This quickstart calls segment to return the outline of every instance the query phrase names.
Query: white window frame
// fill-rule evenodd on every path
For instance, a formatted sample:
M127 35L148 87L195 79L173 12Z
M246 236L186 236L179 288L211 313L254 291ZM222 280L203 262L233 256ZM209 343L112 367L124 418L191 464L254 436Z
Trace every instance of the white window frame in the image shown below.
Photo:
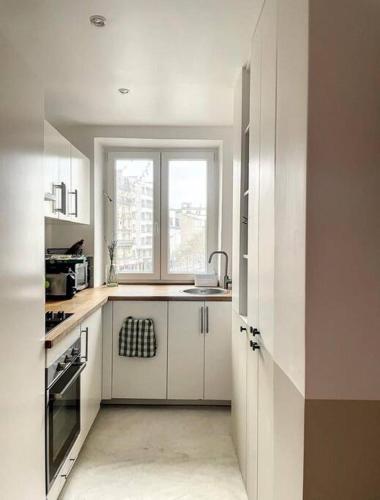
M116 189L115 161L125 159L152 159L154 167L154 184L153 190L154 194L153 247L153 273L123 273L118 275L119 283L194 283L194 274L176 274L168 272L168 243L169 239L168 228L168 162L173 159L182 160L193 160L206 159L208 163L207 176L207 238L206 253L210 254L213 250L217 249L219 208L219 175L217 151L213 149L185 149L146 148L133 149L129 148L121 151L108 151L107 158L106 192L113 202L106 202L106 242L112 241L115 235L115 215ZM207 270L215 269L213 265L207 264ZM107 248L105 248L107 258Z
M161 156L161 198L162 202L161 217L161 278L166 281L174 280L179 281L189 280L189 276L194 280L194 274L187 274L169 273L168 268L169 232L168 222L169 174L169 162L175 160L207 160L207 217L206 258L206 272L209 267L207 259L209 254L212 250L217 248L217 227L218 197L216 196L218 189L218 182L217 169L215 163L215 153L208 151L197 151L177 151L163 152Z
M153 257L152 261L153 267L153 273L120 273L118 276L120 282L139 282L156 281L160 279L160 199L161 195L160 190L160 153L153 151L141 151L113 152L108 153L108 171L107 176L108 192L113 202L109 204L110 208L107 218L107 225L108 241L115 239L115 225L116 221L115 214L116 192L116 187L115 164L117 160L130 159L145 159L153 161Z

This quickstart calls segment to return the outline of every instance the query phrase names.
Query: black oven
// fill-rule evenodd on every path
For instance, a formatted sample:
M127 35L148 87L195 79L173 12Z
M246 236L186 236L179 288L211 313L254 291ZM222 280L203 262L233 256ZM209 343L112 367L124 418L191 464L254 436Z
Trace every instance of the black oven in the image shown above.
M46 376L46 465L46 482L48 491L76 440L80 432L80 395L81 379L80 375L87 363L81 361L80 348L80 338L47 369Z

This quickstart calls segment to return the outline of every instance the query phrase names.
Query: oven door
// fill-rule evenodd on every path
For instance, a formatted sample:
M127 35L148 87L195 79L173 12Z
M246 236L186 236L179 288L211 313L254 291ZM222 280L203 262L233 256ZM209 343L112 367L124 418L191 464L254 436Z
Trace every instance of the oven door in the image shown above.
M58 474L80 431L80 375L87 363L75 363L69 367L55 383L48 389L47 394L46 428L47 458L47 489L48 491L53 481Z

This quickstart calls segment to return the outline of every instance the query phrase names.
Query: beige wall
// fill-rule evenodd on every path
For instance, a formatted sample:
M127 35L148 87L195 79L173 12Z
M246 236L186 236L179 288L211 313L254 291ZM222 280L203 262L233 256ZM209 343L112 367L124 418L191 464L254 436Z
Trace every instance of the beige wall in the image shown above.
M310 41L308 170L306 325L306 394L309 399L380 399L380 207L380 11L380 2L372 0L312 0L310 4Z
M307 400L305 410L305 477L304 500L360 500L377 500L380 496L380 476L379 472L380 454L380 401Z

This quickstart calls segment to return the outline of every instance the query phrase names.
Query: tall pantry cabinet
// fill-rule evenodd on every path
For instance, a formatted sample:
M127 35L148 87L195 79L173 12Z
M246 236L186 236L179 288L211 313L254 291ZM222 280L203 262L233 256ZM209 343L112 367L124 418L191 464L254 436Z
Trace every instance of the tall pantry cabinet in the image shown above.
M234 210L234 261L235 283L239 283L234 292L232 349L233 355L233 397L232 408L234 439L243 477L247 488L249 500L273 498L273 417L273 397L272 364L274 328L274 216L276 97L276 0L266 0L252 39L250 63L244 68L237 86L235 102Z
M380 414L379 363L379 285L378 250L380 246L379 219L379 123L378 62L380 4L371 0L262 0L256 3L257 20L254 24L250 57L237 85L235 103L234 198L234 279L232 352L233 356L233 388L232 411L234 441L249 500L350 500L380 498L380 477L375 465L379 463L380 435L378 431Z

